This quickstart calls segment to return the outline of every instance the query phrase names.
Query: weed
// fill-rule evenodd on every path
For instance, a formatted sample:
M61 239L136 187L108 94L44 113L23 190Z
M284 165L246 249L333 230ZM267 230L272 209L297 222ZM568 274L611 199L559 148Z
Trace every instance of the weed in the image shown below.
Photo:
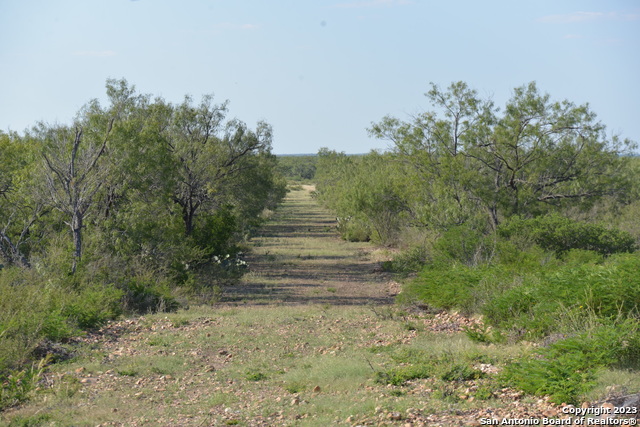
M175 328L177 328L191 324L190 323L190 321L188 319L179 317L175 317L171 319L172 326Z
M153 336L147 340L147 344L150 346L156 346L169 347L170 343L166 340L166 338L159 336Z
M79 379L75 377L68 375L63 375L58 382L54 383L54 391L57 396L63 398L73 398L80 389L81 385Z
M0 411L7 408L28 400L32 393L37 387L38 382L40 381L45 370L45 368L50 359L48 357L43 359L37 364L32 365L30 368L14 372L4 376L0 376Z
M482 378L484 374L480 371L472 368L467 365L463 364L454 364L451 368L447 370L441 375L441 379L445 381L452 382L460 382L473 380L477 379Z
M395 317L395 309L392 307L383 306L383 307L372 305L367 306L374 314L378 319L385 320L393 320Z
M305 384L301 382L293 381L294 382L287 383L284 388L288 392L292 394L295 394L303 392L306 388Z
M408 381L415 379L424 379L429 378L432 374L432 368L425 365L412 365L408 366L401 366L385 371L379 371L375 373L374 380L376 383L383 384L389 384L397 386L403 385Z
M445 401L445 402L454 403L459 402L460 398L455 387L452 387L447 385L433 392L432 396L437 399Z
M486 344L497 343L504 343L506 340L505 336L497 329L494 329L488 326L483 324L479 325L475 323L474 325L465 327L463 329L467 337L473 341Z
M370 347L367 348L367 351L377 354L382 353L390 353L396 350L397 348L397 344L391 343L392 344L378 345Z
M491 399L494 395L494 391L491 387L487 386L480 386L473 394L473 398L480 400L487 400Z
M418 329L418 325L417 324L413 322L406 321L402 323L402 328L405 330L410 331L414 331Z
M245 377L247 380L252 381L260 381L265 380L269 377L267 375L259 371L250 370L246 372Z
M139 372L137 369L131 368L123 368L125 369L121 369L117 370L118 374L122 376L126 376L133 377L137 376Z

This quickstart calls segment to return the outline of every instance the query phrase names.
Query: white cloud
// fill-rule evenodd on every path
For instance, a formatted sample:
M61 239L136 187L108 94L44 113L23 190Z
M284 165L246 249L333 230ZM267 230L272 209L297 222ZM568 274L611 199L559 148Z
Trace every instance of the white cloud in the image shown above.
M591 22L598 21L633 21L640 20L640 14L634 13L604 12L588 12L580 11L567 14L549 15L539 18L537 22L550 23L557 23L561 24L568 23Z
M110 50L105 50L103 51L76 51L71 54L74 56L95 57L108 57L115 56L117 52Z
M347 3L343 3L334 5L334 7L339 8L360 8L383 7L399 6L406 5L414 3L409 0L362 0L364 1L359 1Z

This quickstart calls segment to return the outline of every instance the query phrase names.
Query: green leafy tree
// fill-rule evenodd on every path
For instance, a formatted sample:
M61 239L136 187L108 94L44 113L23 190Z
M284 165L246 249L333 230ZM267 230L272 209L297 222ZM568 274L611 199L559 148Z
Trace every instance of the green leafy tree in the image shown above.
M29 244L33 234L33 226L45 211L43 204L32 193L34 186L34 176L31 165L36 154L34 146L15 134L8 135L0 131L0 255L6 264L14 264L24 267L29 267L28 254Z
M324 149L320 151L318 163L318 193L321 200L338 213L338 227L344 238L351 240L372 240L385 244L395 244L402 226L411 221L405 186L405 168L393 154L381 154L374 151L364 156L349 156Z
M198 106L194 106L190 97L186 97L183 103L175 108L166 143L168 149L174 161L178 166L176 172L177 177L173 197L174 202L181 207L186 236L194 232L196 215L200 209L212 212L221 205L221 196L230 180L253 166L247 159L256 154L269 152L271 147L272 131L268 124L260 122L255 131L250 130L244 123L236 119L224 122L227 111L227 102L216 105L212 103L213 99L212 95L206 95Z
M620 172L625 159L619 155L634 145L615 137L607 138L604 127L587 105L577 106L567 101L551 102L549 95L540 94L534 82L517 89L501 115L491 102L480 99L477 93L462 82L456 82L444 92L434 84L426 95L438 111L421 113L408 123L389 116L370 128L370 135L395 142L395 151L412 164L424 189L424 204L434 208L427 209L425 222L436 222L439 210L454 206L458 214L450 216L449 226L469 221L480 209L488 216L494 227L505 217L513 215L536 215L552 209L560 209L581 204L587 205L602 196L623 192L628 184Z

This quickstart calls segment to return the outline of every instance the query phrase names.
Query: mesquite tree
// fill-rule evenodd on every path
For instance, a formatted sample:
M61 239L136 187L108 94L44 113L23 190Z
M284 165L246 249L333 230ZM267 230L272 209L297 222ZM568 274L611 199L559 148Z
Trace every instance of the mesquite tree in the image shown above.
M201 210L213 211L220 207L220 200L226 189L226 183L252 166L253 162L246 162L252 156L270 151L272 134L271 127L265 123L259 123L255 132L251 130L242 122L235 119L224 123L228 102L216 105L212 103L213 95L206 95L198 106L194 106L190 97L186 97L183 103L175 108L171 125L167 132L166 145L177 166L175 172L177 177L173 198L174 202L181 207L186 235L191 235L194 229L196 215Z
M417 182L422 186L423 204L431 206L423 222L433 225L440 211L455 206L458 214L446 216L450 220L437 225L445 227L462 223L484 211L494 228L504 218L514 215L535 216L552 209L589 204L599 197L624 192L626 183L621 165L626 160L619 155L633 143L606 136L604 127L587 105L577 106L569 101L553 102L548 94L540 94L534 82L515 89L502 114L490 101L483 100L463 82L456 82L445 91L434 85L426 95L436 109L418 115L409 123L388 116L368 130L375 137L394 141L396 154L414 167Z
M93 100L83 108L73 126L38 124L34 129L34 134L43 144L44 181L47 201L51 206L64 214L66 224L70 229L73 239L73 252L72 273L74 273L82 256L83 246L83 230L86 218L96 203L96 196L107 179L109 171L103 160L116 121L124 104L133 91L127 87L125 82L108 81L107 90L111 103L109 108L103 109L97 100Z

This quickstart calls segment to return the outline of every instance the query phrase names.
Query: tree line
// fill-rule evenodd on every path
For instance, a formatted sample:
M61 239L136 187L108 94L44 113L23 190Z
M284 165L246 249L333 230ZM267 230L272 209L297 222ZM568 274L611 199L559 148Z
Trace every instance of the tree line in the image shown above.
M81 108L70 124L39 122L22 134L0 132L0 320L0 347L17 351L0 352L0 369L18 363L43 339L63 339L79 327L92 327L124 310L143 311L176 308L180 295L205 293L238 276L245 264L241 257L242 242L261 224L263 211L274 208L286 192L286 182L276 170L276 158L271 152L273 132L269 123L259 122L253 129L239 119L229 117L229 102L215 102L213 95L204 95L199 102L186 95L182 102L174 104L148 94L140 94L126 80L107 80L105 106L94 98ZM30 311L22 312L19 300L27 300L35 298Z
M374 152L359 158L324 149L320 151L317 169L318 195L326 204L337 210L340 217L350 219L341 225L346 235L353 233L385 243L393 243L405 227L441 231L460 225L489 233L511 217L535 217L555 212L565 214L579 215L604 204L612 208L622 208L638 200L637 161L627 156L635 147L634 142L607 135L605 127L587 105L578 106L568 101L552 101L549 95L540 93L534 82L516 89L502 111L492 101L483 99L465 83L457 81L444 90L434 85L426 95L434 109L416 115L408 122L388 115L368 129L370 136L392 142L392 151L383 154Z

